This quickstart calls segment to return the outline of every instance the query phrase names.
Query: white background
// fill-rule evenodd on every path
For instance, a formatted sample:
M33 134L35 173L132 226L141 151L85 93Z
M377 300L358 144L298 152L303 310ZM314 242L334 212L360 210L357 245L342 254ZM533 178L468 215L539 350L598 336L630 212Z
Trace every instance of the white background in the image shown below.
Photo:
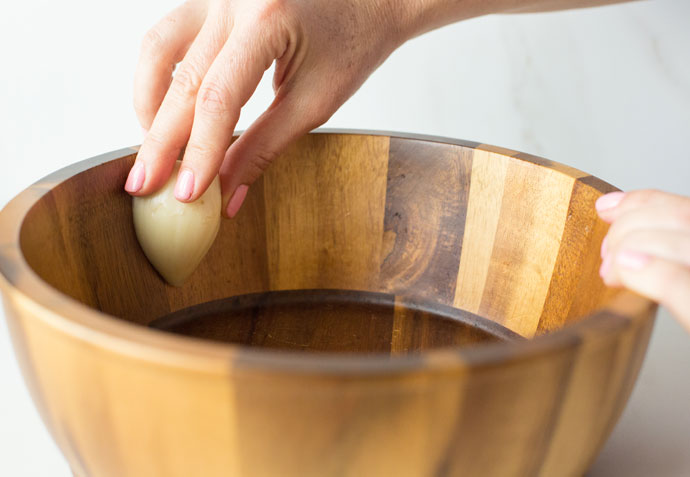
M481 18L445 28L412 41L401 48L330 121L327 126L394 130L451 136L503 146L540 155L583 169L625 189L653 187L690 195L690 3L686 0L660 0L572 12ZM140 142L140 131L132 109L131 85L141 36L175 3L161 0L108 2L77 0L61 1L14 2L0 14L0 207L33 181L74 161ZM627 410L589 476L690 476L690 411L690 339L664 310L658 320L644 368ZM25 388L12 353L4 320L0 322L0 476L69 476L68 467L44 429ZM270 82L267 77L243 113L239 128L245 128L271 100Z

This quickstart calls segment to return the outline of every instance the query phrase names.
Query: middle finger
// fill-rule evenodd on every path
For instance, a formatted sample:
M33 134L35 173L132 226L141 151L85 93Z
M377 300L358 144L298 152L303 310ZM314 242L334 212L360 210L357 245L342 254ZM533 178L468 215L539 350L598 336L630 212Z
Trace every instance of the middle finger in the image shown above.
M145 172L143 184L133 195L146 195L154 192L166 182L170 175L175 162L189 138L194 118L194 111L198 90L205 75L228 35L227 27L215 20L216 16L211 12L205 22L174 76L170 87L137 156L136 162L142 164Z

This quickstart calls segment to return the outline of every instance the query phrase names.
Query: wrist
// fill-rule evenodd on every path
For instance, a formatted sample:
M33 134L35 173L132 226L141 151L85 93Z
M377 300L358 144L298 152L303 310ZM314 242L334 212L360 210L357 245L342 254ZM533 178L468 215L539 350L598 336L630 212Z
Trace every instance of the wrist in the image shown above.
M401 37L403 42L437 28L460 21L493 13L499 13L510 8L511 0L385 0L396 17Z

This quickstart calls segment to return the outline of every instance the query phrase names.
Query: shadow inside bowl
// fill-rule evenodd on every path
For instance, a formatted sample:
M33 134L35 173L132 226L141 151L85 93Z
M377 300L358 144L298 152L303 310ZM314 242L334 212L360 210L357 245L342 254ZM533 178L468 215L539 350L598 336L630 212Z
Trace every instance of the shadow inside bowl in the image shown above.
M411 354L438 348L468 346L484 343L523 339L520 335L496 323L469 312L432 302L399 297L388 294L360 291L323 289L325 290L291 290L241 295L195 305L163 316L151 322L149 327L186 336L252 347L306 352Z

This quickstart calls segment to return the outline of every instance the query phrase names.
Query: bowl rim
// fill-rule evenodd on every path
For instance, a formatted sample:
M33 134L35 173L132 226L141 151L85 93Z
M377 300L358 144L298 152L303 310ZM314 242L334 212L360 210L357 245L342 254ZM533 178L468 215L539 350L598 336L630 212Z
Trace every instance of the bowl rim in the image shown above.
M360 378L389 376L432 372L442 374L464 372L470 368L491 367L507 361L539 359L543 355L577 347L584 333L597 329L607 333L621 332L640 320L653 320L657 304L630 291L622 290L607 304L575 323L553 332L524 340L484 344L461 348L438 348L411 355L320 353L310 354L251 348L240 345L220 343L157 331L94 309L66 295L44 281L27 263L21 250L20 234L26 215L39 200L54 187L89 169L111 161L136 154L138 145L105 153L69 165L43 177L14 197L0 212L0 287L8 316L13 306L20 306L46 325L75 339L96 345L114 353L160 365L226 375L231 372L253 371L348 376ZM601 192L620 190L597 178L569 166L540 157L504 148L458 139L418 134L371 130L323 128L309 134L383 136L455 145L497 153L553 169L578 179L589 178L588 184Z

